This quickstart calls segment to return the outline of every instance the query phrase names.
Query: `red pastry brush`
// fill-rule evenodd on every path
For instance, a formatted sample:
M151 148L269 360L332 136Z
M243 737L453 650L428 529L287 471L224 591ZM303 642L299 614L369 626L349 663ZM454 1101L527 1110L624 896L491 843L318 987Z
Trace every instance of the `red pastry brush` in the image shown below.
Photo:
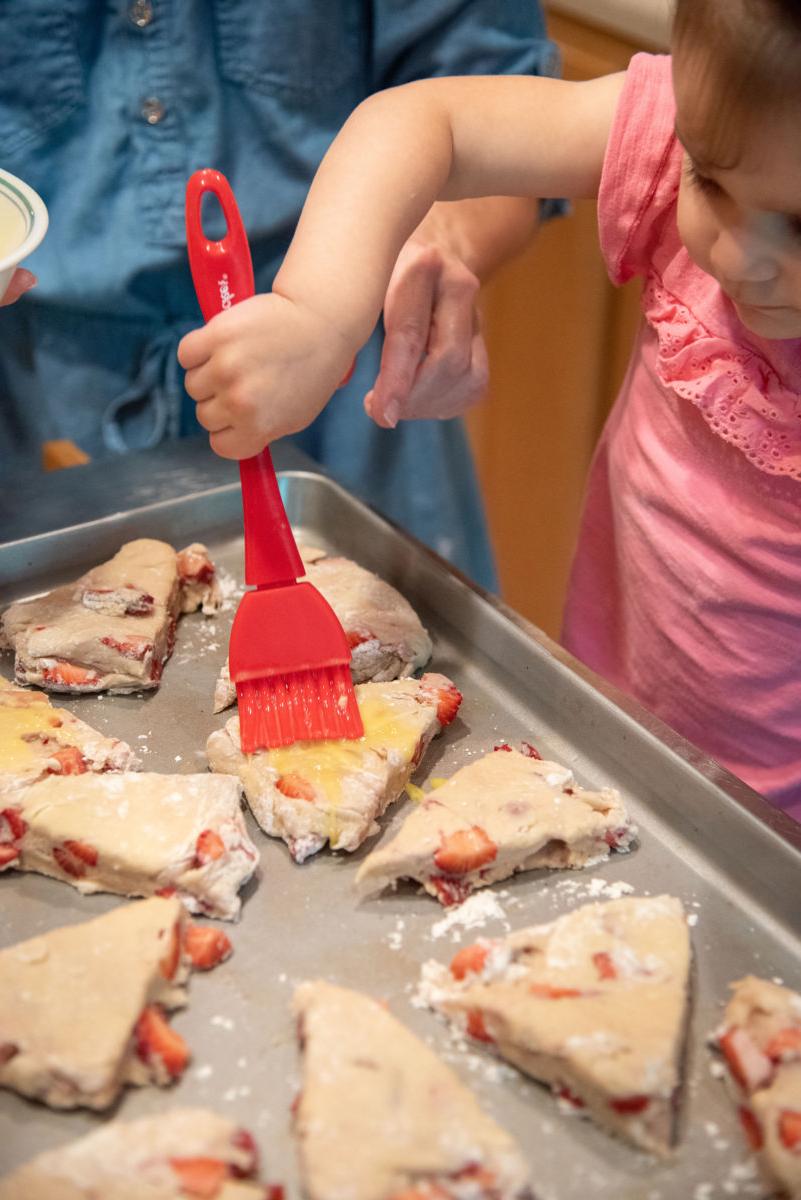
M331 606L311 583L297 581L305 572L282 501L269 449L265 448L259 455L239 462L243 504L246 583L256 588L244 594L234 618L229 647L229 669L237 691L242 749L246 754L303 740L359 738L364 732L350 673L350 650L346 636ZM205 320L255 293L250 248L234 196L224 175L206 168L192 175L186 189L186 219L188 254L194 286ZM228 226L221 241L208 241L202 230L201 201L206 192L216 196Z

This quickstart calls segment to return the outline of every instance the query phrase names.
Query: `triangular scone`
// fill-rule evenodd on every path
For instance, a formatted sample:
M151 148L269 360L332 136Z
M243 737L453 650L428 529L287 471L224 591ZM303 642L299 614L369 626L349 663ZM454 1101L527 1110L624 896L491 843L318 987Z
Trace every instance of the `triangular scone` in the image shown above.
M670 895L651 898L629 898L584 906L546 925L528 928L498 940L482 940L459 951L448 968L432 962L424 966L421 998L477 1040L492 1044L499 1055L535 1079L547 1083L565 1101L645 1150L664 1155L673 1143L677 1096L688 1011L689 935L681 903Z
M52 707L48 697L42 693L15 687L0 678L0 808L4 805L19 789L47 775L71 775L86 772L122 771L135 767L139 762L130 747L120 740L106 737L64 709ZM2 863L2 853L0 849L0 867Z
M329 843L332 849L352 851L378 829L376 820L401 794L432 738L455 717L462 697L451 681L442 675L426 674L421 678L357 685L356 692L366 734L359 740L301 742L289 747L244 756L240 747L238 718L234 717L208 738L207 753L212 770L240 776L254 817L265 832L284 839L294 859L299 863Z
M527 1168L513 1139L481 1110L472 1093L444 1063L373 998L321 981L302 984L296 991L293 1004L303 1058L301 1092L293 1111L302 1180L308 1200L398 1200L402 1197L437 1200L509 1200L530 1195L527 1185Z
M177 895L192 913L235 920L242 906L237 892L252 875L260 857L246 830L240 799L242 786L236 777L210 774L174 775L135 773L96 775L88 774L46 778L22 790L0 814L0 839L6 824L17 834L13 844L18 856L5 865L48 875L73 885L83 893L106 891L128 896Z
M801 995L786 987L750 975L733 985L733 995L726 1009L722 1025L712 1040L724 1056L727 1067L727 1078L737 1104L739 1117L751 1148L759 1153L761 1164L771 1185L794 1200L801 1197Z
M265 1200L265 1185L257 1183L258 1155L252 1135L223 1117L203 1109L178 1109L131 1121L113 1121L80 1139L44 1153L0 1181L0 1200L119 1200L186 1200L187 1195L215 1200Z
M519 753L506 746L507 753L493 752L464 767L420 802L394 837L378 846L362 863L356 877L356 886L363 895L373 894L403 878L415 879L444 904L460 903L473 889L507 878L516 872L540 868L581 867L608 857L611 847L626 851L635 833L618 792L610 788L590 792L577 785L569 769Z
M205 613L218 608L219 596L213 568L204 546L196 544L178 553L168 544L151 539L140 539L124 544L117 554L76 581L33 599L12 604L3 615L0 630L4 642L14 650L16 681L60 692L125 692L158 687L165 662L172 652L178 615L202 606Z
M410 604L394 587L349 559L326 556L322 551L301 547L300 551L306 568L306 578L321 592L336 614L346 633L351 649L351 671L354 683L386 681L409 676L428 662L432 651L430 638ZM230 678L226 661L215 688L214 712L221 711L236 701L236 689Z
M191 962L203 967L214 965L231 948L224 934L211 928L199 932L200 949L187 940L185 908L177 899L156 897L118 908L89 922L59 928L0 951L0 1085L58 1108L87 1107L100 1110L111 1105L124 1084L167 1083L181 1074L190 1056L186 1044L165 1020L164 1011L185 1004L185 982ZM202 953L204 937L224 942L219 954Z

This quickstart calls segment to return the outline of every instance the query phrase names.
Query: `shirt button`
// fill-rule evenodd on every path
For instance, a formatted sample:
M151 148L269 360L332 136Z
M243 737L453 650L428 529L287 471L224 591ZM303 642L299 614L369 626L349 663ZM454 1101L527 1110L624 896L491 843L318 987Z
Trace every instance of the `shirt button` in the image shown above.
M161 122L167 113L164 105L160 99L156 97L149 97L142 102L141 115L146 122L151 125L155 125Z
M134 25L138 28L145 28L152 22L154 14L153 5L151 0L134 0L128 11L129 18Z

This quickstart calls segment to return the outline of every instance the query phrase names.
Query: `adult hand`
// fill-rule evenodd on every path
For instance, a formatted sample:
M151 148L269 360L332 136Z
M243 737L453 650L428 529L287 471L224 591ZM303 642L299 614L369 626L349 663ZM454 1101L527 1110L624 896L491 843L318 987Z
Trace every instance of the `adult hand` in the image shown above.
M384 306L385 338L379 375L364 402L367 413L382 427L392 428L402 419L430 418L445 419L460 415L482 398L488 384L488 360L477 308L479 280L453 248L426 240L415 233L402 248L389 283Z
M0 306L10 305L19 299L22 294L34 287L37 281L36 276L24 268L17 268L14 273L7 289L0 301Z

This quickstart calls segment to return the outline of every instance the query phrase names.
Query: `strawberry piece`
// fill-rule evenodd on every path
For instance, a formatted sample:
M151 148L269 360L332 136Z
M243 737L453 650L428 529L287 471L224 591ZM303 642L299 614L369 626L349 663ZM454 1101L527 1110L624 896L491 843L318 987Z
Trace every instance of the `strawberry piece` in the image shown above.
M607 952L600 951L593 954L592 958L601 980L608 980L617 978L618 974L617 970L611 955Z
M535 982L529 985L529 992L534 995L542 998L558 1000L559 999L580 997L584 994L582 991L574 988Z
M437 688L436 695L438 699L437 710L437 719L442 727L446 727L455 719L463 699L462 695L453 684Z
M784 1147L795 1153L801 1152L801 1112L785 1109L779 1114L778 1127L779 1137Z
M59 749L48 757L58 764L57 768L52 767L48 768L48 774L77 775L87 772L88 768L87 763L80 750L74 746L67 746Z
M455 980L461 980L469 973L481 973L489 953L489 947L476 943L464 947L457 952L450 964L450 971Z
M259 1152L255 1140L247 1129L238 1129L230 1139L233 1146L247 1155L247 1162L242 1166L231 1163L229 1167L231 1175L236 1178L249 1178L257 1174L259 1163Z
M346 636L349 648L352 649L371 640L375 640L373 634L364 634L354 631L347 631Z
M140 636L133 636L123 640L119 640L108 636L100 639L101 643L113 649L123 657L137 661L143 661L149 652L153 651L153 644L151 640Z
M70 854L84 864L91 866L96 866L98 859L98 854L97 849L85 842L70 839L64 842L64 846Z
M228 1165L221 1160L209 1157L189 1157L185 1158L169 1158L169 1164L173 1171L177 1175L181 1192L192 1197L213 1198L218 1194L229 1175Z
M184 1071L189 1059L189 1050L183 1038L171 1028L159 1006L151 1005L144 1009L137 1022L134 1032L138 1057L147 1064L152 1063L153 1059L159 1059L170 1076L176 1078Z
M762 1148L764 1140L761 1125L752 1110L744 1105L738 1108L738 1116L748 1142L750 1149L756 1152Z
M586 1102L566 1085L561 1085L556 1092L558 1098L566 1102L576 1109L581 1109L586 1107Z
M199 834L196 844L194 865L198 867L221 857L225 852L225 845L219 835L211 829L205 829Z
M315 802L315 793L313 787L307 780L297 773L286 773L277 780L275 786L281 793L290 798L299 799L311 802Z
M630 832L626 827L621 827L614 830L607 830L603 836L605 843L612 849L617 849L628 844L630 837Z
M491 1043L495 1040L488 1032L485 1025L482 1013L477 1009L470 1009L467 1013L467 1021L466 1030L469 1035L475 1039L484 1042Z
M456 880L450 880L440 876L433 876L430 881L436 892L439 900L445 907L461 904L472 892L472 887L468 882Z
M628 1115L641 1113L650 1105L650 1097L643 1095L633 1095L617 1098L609 1101L609 1106L615 1111L620 1114Z
M493 749L494 752L512 752L512 748L510 744L506 743L499 743L494 746Z
M285 1200L285 1190L282 1184L269 1184L265 1186L263 1200Z
M183 582L189 582L210 583L215 577L215 568L208 555L203 553L192 547L188 547L177 553L176 559L178 574Z
M765 1052L772 1061L776 1062L797 1057L801 1052L801 1027L796 1026L785 1028L777 1032L769 1041L765 1047Z
M526 741L521 741L521 753L528 757L541 761L542 757L536 748L530 743Z
M223 931L207 926L190 925L185 931L183 945L184 949L194 969L205 970L213 968L229 956L232 951L232 946L229 938Z
M86 872L84 863L73 856L65 846L55 846L52 851L54 859L58 866L67 874L75 878L80 878L84 876Z
M77 686L93 684L99 682L99 675L94 671L63 660L57 660L55 665L43 667L42 671L44 682L54 684L62 684L68 686Z
M165 898L169 898L175 895L177 891L176 887L172 885L168 885L156 890L154 894L157 896Z
M162 974L167 980L174 979L180 960L181 953L180 934L180 923L174 924L170 933L170 946L165 956L160 960L159 967Z
M2 870L20 857L20 850L15 846L9 843L0 843L0 870Z
M756 1090L771 1078L774 1068L770 1058L759 1049L745 1030L737 1026L724 1032L719 1039L719 1046L725 1057L732 1077L743 1089L750 1093Z
M434 854L434 862L439 869L447 874L456 875L464 874L476 870L497 858L497 846L481 827L475 825L465 830L460 830L443 837L440 847Z
M13 807L9 807L0 811L0 819L6 822L10 835L9 840L15 842L21 839L24 835L27 829L27 824L22 817L20 809Z

